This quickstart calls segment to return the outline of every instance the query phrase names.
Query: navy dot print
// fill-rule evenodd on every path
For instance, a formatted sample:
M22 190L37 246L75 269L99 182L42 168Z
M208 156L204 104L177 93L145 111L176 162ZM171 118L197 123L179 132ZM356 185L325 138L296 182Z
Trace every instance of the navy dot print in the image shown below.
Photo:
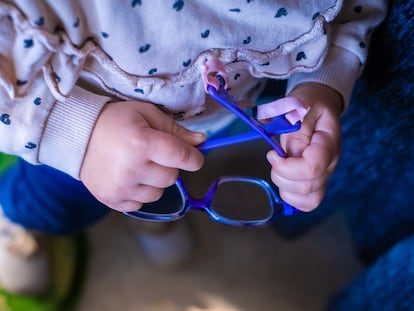
M148 51L151 47L151 45L149 44L148 44L141 46L139 49L139 53L144 53Z
M150 75L151 75L157 72L157 68L153 68L149 70L148 73Z
M189 60L183 62L183 66L186 67L188 67L191 63L191 59L187 59Z
M247 38L243 40L243 44L245 45L251 43L251 38L249 35Z
M300 61L306 59L307 59L307 57L305 53L305 52L302 51L298 53L296 57L296 61Z
M74 29L75 28L79 27L80 23L80 19L78 17L73 24Z
M141 0L132 0L131 5L133 8L138 5L141 6L142 4Z
M109 36L109 34L105 32L101 32L101 36L104 38L108 38Z
M26 142L25 148L30 149L35 149L37 146L35 143L29 142L27 144Z
M184 6L184 1L182 0L178 0L174 3L173 8L173 9L177 11L177 12L182 10Z
M40 17L36 20L34 22L35 25L39 26L43 26L45 23L44 17L40 16L42 17Z
M287 9L283 7L284 8L280 8L277 12L274 17L277 18L284 17L282 16L287 16L288 14L288 13Z
M320 12L317 12L313 14L312 19L313 20L315 20L320 14Z
M210 34L210 30L206 29L208 30L205 30L205 31L201 33L201 38L208 38L208 37Z
M23 41L24 47L25 48L30 48L34 46L34 42L33 39L26 39Z
M237 12L237 13L241 12L241 9L239 8L233 8L228 10L231 12Z
M136 88L135 87L134 92L141 94L144 94L144 90L140 88Z
M360 42L359 45L361 48L366 48L366 44L364 42Z
M40 105L42 102L40 97L36 97L33 102L35 105Z
M8 125L12 124L11 123L10 115L5 113L0 116L0 120L3 124Z
M240 76L240 75L238 72L236 75L235 73L234 80L237 80Z

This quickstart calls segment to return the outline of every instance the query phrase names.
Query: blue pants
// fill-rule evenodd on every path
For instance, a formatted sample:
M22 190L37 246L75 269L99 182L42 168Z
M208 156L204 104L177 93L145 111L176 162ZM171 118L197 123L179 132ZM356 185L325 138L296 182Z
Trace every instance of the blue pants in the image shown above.
M0 200L2 208L6 216L11 220L22 225L26 228L40 231L51 234L73 234L81 231L101 218L108 212L108 208L96 200L80 182L63 173L44 165L32 165L22 160L18 160L18 162L5 171L0 177Z

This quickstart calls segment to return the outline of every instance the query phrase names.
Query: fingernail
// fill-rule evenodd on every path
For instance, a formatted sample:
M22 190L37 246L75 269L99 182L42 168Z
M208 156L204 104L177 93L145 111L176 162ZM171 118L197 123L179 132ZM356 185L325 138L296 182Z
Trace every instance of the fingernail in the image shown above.
M196 140L200 142L202 142L206 140L206 135L202 132L198 132L190 131L189 133L191 137L192 137Z
M202 132L189 131L191 132L189 132L192 136L197 137L203 137L206 135Z
M275 151L271 150L273 151L269 151L266 156L266 157L269 162L271 162L275 161L277 156Z

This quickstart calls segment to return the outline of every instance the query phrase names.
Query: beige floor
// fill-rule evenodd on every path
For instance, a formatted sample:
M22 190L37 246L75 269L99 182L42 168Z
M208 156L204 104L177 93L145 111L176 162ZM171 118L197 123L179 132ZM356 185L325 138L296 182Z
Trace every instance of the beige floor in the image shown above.
M208 219L205 214L194 212L190 214L194 219L200 238L200 248L194 263L179 271L159 271L146 261L125 226L125 216L114 213L90 230L89 234L92 245L91 262L86 289L83 294L78 311L279 311L307 311L320 310L330 292L353 277L361 268L354 258L350 245L349 236L342 214L338 212L304 236L294 241L287 241L282 239L269 229L238 229L215 223ZM244 147L232 148L228 150L212 151L208 154L205 167L190 183L196 191L202 183L208 183L215 171L218 175L244 171L243 174L260 175L268 174L268 168L259 166L266 161L256 161L265 157L259 151L269 149L259 143L251 143Z
M247 229L236 229L213 223L202 214L196 213L195 218L201 238L200 249L194 263L179 271L158 271L145 260L125 228L125 221L121 215L112 215L91 230L90 237L92 244L92 262L86 287L78 311L139 311L270 311L281 310L286 311L321 310L324 302L331 290L344 283L360 270L360 266L353 257L349 242L348 233L340 213L333 216L300 239L289 242L281 239L268 229L253 230Z

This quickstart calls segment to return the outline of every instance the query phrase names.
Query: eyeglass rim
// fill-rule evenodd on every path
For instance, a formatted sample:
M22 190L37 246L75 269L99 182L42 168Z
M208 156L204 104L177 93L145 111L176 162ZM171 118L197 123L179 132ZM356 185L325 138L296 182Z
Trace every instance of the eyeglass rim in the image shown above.
M210 186L200 201L204 200L218 185L228 182L246 182L258 185L266 192L271 210L270 214L266 218L253 220L239 220L233 219L220 215L209 203L202 206L195 206L191 203L195 200L190 194L186 188L181 178L179 177L173 186L177 187L181 200L182 207L175 212L167 214L160 214L144 212L140 210L129 212L124 212L125 215L136 219L157 222L177 221L186 215L191 209L205 211L211 219L217 222L237 227L261 227L267 225L275 220L282 212L282 206L283 202L279 197L271 185L266 181L260 178L247 176L233 175L227 175L225 176L221 176L212 182Z

